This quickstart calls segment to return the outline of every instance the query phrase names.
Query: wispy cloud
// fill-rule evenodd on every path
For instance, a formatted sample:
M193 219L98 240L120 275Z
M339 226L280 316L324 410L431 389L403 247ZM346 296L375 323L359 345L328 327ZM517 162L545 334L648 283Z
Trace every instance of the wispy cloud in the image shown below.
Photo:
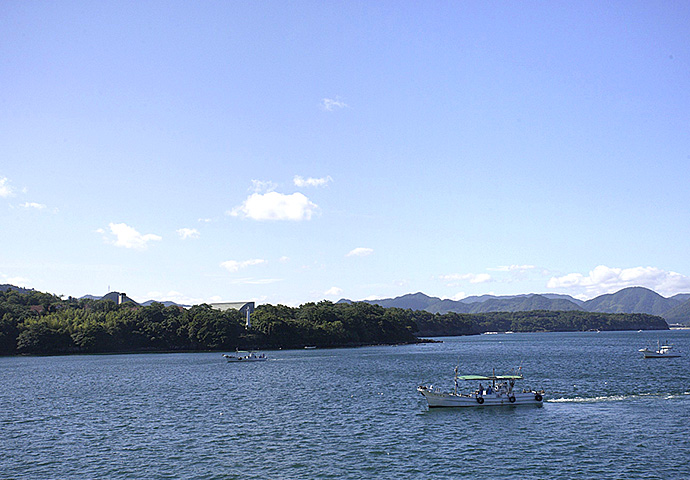
M29 288L31 282L29 279L22 277L11 277L4 274L0 274L0 278L2 279L2 283L12 285L18 287L25 288Z
M162 240L161 236L153 234L142 234L130 226L124 223L109 223L110 237L104 229L98 229L97 232L103 234L107 242L119 247L142 250L148 248L149 243Z
M250 259L248 260L240 261L234 260L230 260L222 262L221 266L230 272L233 273L250 266L253 266L267 263L267 261L263 259Z
M332 181L332 177L328 176L321 178L304 178L298 175L296 175L293 180L294 185L301 187L323 187L327 186Z
M321 102L322 108L327 111L333 111L336 109L341 109L349 106L339 98L341 97L336 97L335 99L327 98L323 98Z
M354 249L347 253L347 257L359 256L360 257L367 256L373 254L374 250L370 248L363 247L359 247Z
M312 202L304 195L300 193L287 194L283 194L275 192L270 192L263 194L255 193L251 195L239 206L227 213L232 216L237 216L254 220L261 221L281 220L296 221L310 220L318 211L318 206Z
M440 275L439 278L450 286L455 286L462 283L467 282L474 284L484 283L491 282L493 279L490 274L482 273L478 274L470 273L464 274L452 274Z
M690 277L675 272L667 271L654 267L614 268L602 265L593 269L586 275L579 273L571 273L558 277L552 277L547 284L548 288L586 297L591 298L602 294L613 293L623 288L635 286L645 287L653 290L662 295L672 295L680 291L690 291Z
M200 233L198 230L191 228L181 228L176 231L180 237L180 238L184 240L187 239L196 239L200 237Z
M235 285L266 285L275 283L283 281L282 279L272 278L268 278L258 279L251 277L246 278L239 278L230 280L229 283Z
M271 181L256 180L252 180L252 184L248 191L255 193L266 193L275 191L278 185Z
M26 202L22 204L21 203L20 207L28 209L44 210L47 208L45 204L42 204L34 202Z
M56 208L48 209L48 207L44 204L33 202L26 202L24 203L19 205L21 208L34 210L45 211L50 213L57 214L59 210Z
M492 271L505 272L524 272L531 271L537 268L533 265L510 265L508 266L500 266L492 268L488 268L486 269Z
M0 177L0 197L7 198L13 196L14 196L14 188L10 185L9 180L8 178L4 177Z

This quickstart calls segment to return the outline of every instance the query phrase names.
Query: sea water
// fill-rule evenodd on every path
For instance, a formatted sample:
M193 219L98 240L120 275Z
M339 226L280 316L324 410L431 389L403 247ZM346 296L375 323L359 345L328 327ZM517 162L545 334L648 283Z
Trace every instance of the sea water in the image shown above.
M690 330L669 332L523 333L442 338L443 343L339 349L271 351L267 362L227 364L219 353L154 354L0 358L0 479L271 479L564 478L690 478ZM520 365L525 378L522 385L547 391L543 407L502 407L429 410L416 386L430 383L448 390L453 387L453 370L457 365L461 374L511 373ZM643 359L639 349L660 340L669 340L683 357L672 359Z

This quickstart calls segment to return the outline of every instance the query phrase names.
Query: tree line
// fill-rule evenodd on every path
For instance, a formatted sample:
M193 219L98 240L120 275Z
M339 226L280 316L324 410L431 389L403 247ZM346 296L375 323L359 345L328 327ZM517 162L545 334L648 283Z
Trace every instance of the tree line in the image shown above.
M543 311L476 314L433 314L425 311L391 308L360 302L350 303L334 303L327 301L304 304L298 307L265 304L258 306L251 316L251 328L246 329L244 315L235 310L219 311L205 304L185 308L154 303L145 307L129 303L118 305L111 301L69 298L64 300L54 295L33 291L26 293L8 291L0 293L0 355L181 351L228 351L238 349L300 348L307 345L327 347L412 343L418 342L420 337L477 334L489 331L558 331L668 329L663 318L644 314L608 314L573 311L563 312Z

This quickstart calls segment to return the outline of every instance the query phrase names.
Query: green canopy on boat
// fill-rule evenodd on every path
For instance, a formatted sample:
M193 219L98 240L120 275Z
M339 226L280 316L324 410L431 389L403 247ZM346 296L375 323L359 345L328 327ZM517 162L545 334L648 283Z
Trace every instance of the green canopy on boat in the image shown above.
M506 375L492 376L470 375L460 375L456 377L461 380L472 381L484 381L507 380L511 379L516 380L524 378L520 375Z

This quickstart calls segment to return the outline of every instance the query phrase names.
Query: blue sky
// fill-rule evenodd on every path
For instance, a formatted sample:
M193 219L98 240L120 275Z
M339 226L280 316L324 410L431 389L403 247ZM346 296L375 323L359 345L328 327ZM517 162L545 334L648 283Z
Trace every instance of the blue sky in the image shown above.
M454 299L480 294L565 293L584 299L639 284L667 296L690 291L690 5L683 2L242 2L39 2L3 1L0 12L0 281L73 297L121 290L136 300L171 300L187 303L234 301L297 305L310 301L391 297L414 292Z

